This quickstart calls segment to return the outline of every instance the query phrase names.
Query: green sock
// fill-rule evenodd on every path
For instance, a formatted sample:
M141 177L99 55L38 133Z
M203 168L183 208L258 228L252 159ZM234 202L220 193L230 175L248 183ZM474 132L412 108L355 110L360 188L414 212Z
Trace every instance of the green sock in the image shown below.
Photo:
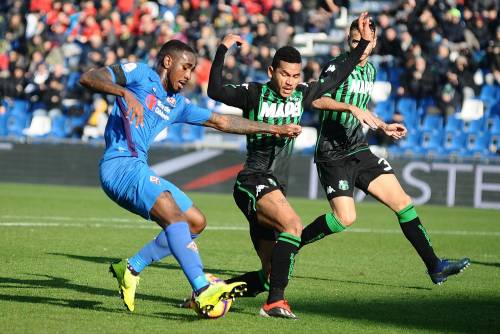
M305 245L316 241L321 239L330 234L342 232L345 228L340 222L338 218L332 213L328 213L318 217L310 224L303 229L301 237L302 241L301 243L301 247Z
M402 210L396 213L402 230L405 236L410 242L417 252L425 264L429 272L435 271L440 261L434 252L432 246L430 239L424 227L421 222L412 203Z

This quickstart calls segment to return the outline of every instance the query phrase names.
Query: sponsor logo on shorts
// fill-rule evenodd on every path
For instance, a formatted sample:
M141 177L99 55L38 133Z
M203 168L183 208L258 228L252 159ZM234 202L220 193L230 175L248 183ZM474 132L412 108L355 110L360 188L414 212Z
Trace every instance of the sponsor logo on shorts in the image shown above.
M334 188L330 186L328 186L327 189L327 194L331 194L335 192Z
M349 185L347 180L339 180L339 184L338 187L339 189L344 191L349 190Z
M156 176L151 175L150 178L150 182L154 184L159 185L160 183L160 179Z
M266 188L268 188L268 186L266 185L258 185L256 188L256 197L258 196L260 192Z
M379 158L378 163L378 164L382 164L386 167L384 167L384 171L388 171L392 170L392 169L391 165L387 162L387 160L383 158Z
M197 244L193 241L191 241L186 247L194 252L198 252L198 249Z

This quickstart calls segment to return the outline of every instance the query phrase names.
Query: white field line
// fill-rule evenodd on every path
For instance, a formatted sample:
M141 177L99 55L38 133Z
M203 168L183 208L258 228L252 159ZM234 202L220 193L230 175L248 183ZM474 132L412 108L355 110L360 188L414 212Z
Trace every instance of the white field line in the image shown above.
M2 215L0 218L0 227L28 227L32 228L51 227L89 228L105 228L128 229L157 229L158 227L152 223L148 223L143 220L123 218L89 217L83 217L79 218L59 216L26 216ZM432 230L430 234L449 235L472 236L481 236L500 237L500 232L492 231L474 231L452 230ZM345 232L354 233L393 234L400 234L402 230L396 229L383 229L361 228L348 228ZM245 224L244 226L212 225L207 226L207 230L236 231L249 231L245 222L238 222L238 224ZM103 224L97 223L64 223L64 221L79 222L107 222Z

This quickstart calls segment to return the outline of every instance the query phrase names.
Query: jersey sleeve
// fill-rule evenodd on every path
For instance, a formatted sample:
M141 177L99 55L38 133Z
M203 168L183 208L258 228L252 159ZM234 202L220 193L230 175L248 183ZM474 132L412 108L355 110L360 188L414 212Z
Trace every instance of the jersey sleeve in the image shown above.
M144 80L152 69L146 64L142 63L126 63L124 64L115 64L107 67L113 78L113 82L122 86L132 85Z
M330 72L334 72L337 68L337 67L342 66L342 62L345 60L345 56L344 58L343 55L331 59L325 66L323 66L320 76L320 80L321 79L327 76ZM332 98L334 96L335 92L338 88L338 87L333 90L327 92L322 95L324 97L328 97ZM340 83L339 88L341 85Z
M186 123L196 125L202 125L211 118L212 112L208 109L200 107L190 102L189 99L185 99L185 105L183 111L179 115L175 121L175 123Z
M229 50L224 45L220 45L217 50L210 72L208 88L207 92L209 97L219 102L242 109L248 108L249 104L249 84L234 85L232 84L224 85L222 73L224 62L225 53Z
M311 105L312 101L323 96L323 94L334 91L349 75L358 63L366 48L369 44L368 40L361 39L357 46L349 55L342 65L337 67L326 76L317 81L308 83L304 83L298 86L304 93L304 106L308 109Z

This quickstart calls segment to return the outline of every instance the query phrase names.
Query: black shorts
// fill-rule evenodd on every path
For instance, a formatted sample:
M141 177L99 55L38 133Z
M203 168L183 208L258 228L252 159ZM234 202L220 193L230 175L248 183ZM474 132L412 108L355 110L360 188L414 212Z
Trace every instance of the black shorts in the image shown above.
M354 185L368 194L368 187L371 182L379 176L383 174L395 174L389 163L383 158L376 157L369 149L366 149L341 159L327 162L316 162L317 169L320 180L327 197L329 201L333 198L341 196L353 197Z
M270 229L262 226L258 223L256 209L257 201L263 196L268 193L275 190L283 191L283 187L279 183L273 175L259 175L255 174L242 176L238 175L233 191L233 197L237 205L249 222L250 231L250 235L255 248L257 250L258 244L258 240L261 239L273 241L278 238L274 229Z

